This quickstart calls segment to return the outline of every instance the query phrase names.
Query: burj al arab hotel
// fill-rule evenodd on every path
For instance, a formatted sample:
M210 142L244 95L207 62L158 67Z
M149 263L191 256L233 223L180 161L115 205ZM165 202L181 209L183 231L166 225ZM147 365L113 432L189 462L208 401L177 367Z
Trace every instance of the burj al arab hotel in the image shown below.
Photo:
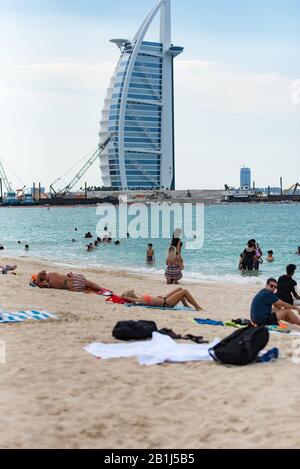
M108 88L100 124L100 143L110 139L100 158L100 167L104 186L111 187L117 190L154 189L175 189L174 125L174 83L173 62L175 57L183 52L183 48L172 45L171 37L171 0L159 0L145 19L132 40L122 39L114 39L110 40L121 50L121 55ZM145 41L145 37L154 20L160 14L160 33L159 42L151 42Z

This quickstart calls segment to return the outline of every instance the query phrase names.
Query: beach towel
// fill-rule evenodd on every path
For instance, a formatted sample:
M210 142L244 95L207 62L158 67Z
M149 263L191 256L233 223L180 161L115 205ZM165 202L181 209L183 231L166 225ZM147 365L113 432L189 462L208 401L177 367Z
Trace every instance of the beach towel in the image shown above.
M193 321L194 322L201 325L222 326L228 327L241 328L247 327L246 325L238 324L234 321L225 321L224 323L220 321L212 320L208 319L194 318ZM292 332L289 328L287 324L281 322L277 325L268 326L269 331L273 333L279 333L290 334L296 336L300 336L300 332L296 331Z
M98 292L92 289L88 288L87 287L84 291L84 293L89 294L93 294L91 293L101 296L111 297L113 294L113 292L109 290L104 288L98 291Z
M194 311L192 308L181 305L178 305L174 307L168 307L156 306L146 305L140 304L128 303L122 298L117 295L113 294L112 295L112 296L105 301L108 302L116 304L121 304L127 307L141 307L149 309L159 310L180 311Z
M129 303L125 303L123 304L127 307L141 307L149 309L159 310L176 311L195 311L193 308L187 307L183 305L177 305L174 307L168 307L156 306L137 304Z
M269 331L271 332L282 333L288 334L292 331L286 327L282 327L281 325L271 325L273 326L268 326Z
M113 296L113 292L107 289L104 288L102 289L98 292L95 293L98 295L104 296L111 297Z
M195 318L192 320L198 324L202 325L219 326L224 326L224 323L221 321L212 320L210 319Z
M209 354L209 349L218 343L220 339L215 340L209 344L177 344L171 337L154 332L151 340L127 343L106 344L100 343L92 343L83 349L97 358L105 359L118 358L137 357L139 365L152 365L166 362L179 363L191 361L213 361Z
M27 311L9 312L0 312L0 324L3 323L15 323L22 322L26 320L34 320L38 321L50 319L57 319L57 316L48 312L44 311L26 310Z

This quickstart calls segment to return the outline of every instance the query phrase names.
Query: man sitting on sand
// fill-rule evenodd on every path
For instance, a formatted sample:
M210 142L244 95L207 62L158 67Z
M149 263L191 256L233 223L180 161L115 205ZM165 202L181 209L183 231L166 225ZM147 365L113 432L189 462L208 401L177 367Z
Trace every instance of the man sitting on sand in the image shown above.
M272 278L267 281L266 287L258 293L257 293L252 302L251 309L251 319L252 323L258 326L278 325L281 320L288 322L295 325L300 326L300 319L294 314L292 310L298 311L300 314L300 307L293 306L279 299L275 294L277 287L277 281Z
M293 306L294 300L300 300L300 297L296 291L297 283L293 278L296 270L297 266L293 264L289 264L286 269L286 275L281 276L278 280L277 296L283 301Z
M195 309L197 311L201 311L203 308L200 306L189 292L189 291L181 288L177 288L179 289L174 290L165 296L153 296L148 294L144 294L138 297L133 290L128 291L122 294L122 299L129 303L133 303L138 305L151 306L156 306L164 308L173 308L182 301L183 305L189 307L191 304Z
M63 290L67 290L77 292L91 291L98 292L103 288L94 282L87 280L83 275L71 273L64 275L56 272L48 273L45 271L40 271L33 279L34 284L41 288L50 288Z

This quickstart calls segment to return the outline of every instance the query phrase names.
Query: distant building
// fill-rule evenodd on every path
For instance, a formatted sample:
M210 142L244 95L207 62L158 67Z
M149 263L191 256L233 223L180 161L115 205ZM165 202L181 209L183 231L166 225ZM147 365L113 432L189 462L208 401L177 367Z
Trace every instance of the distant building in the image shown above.
M245 187L245 186L250 188L251 186L251 169L246 167L242 167L240 171L240 187Z

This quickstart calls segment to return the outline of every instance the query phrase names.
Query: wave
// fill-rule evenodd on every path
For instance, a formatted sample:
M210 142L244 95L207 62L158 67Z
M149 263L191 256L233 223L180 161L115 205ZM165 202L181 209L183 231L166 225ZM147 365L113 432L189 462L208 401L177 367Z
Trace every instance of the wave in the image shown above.
M48 262L64 268L85 270L92 269L101 269L109 271L124 271L142 275L143 276L151 276L162 279L164 280L165 270L153 267L145 267L129 266L113 264L109 265L96 262L89 262L84 265L77 258L77 262L73 259L66 260L65 262L60 261L51 256L43 257L44 256L21 255L23 256L16 256L33 261L40 261L44 263ZM189 283L218 283L260 286L265 284L267 277L260 273L255 273L246 275L239 272L235 274L224 273L214 274L202 272L190 271L184 270L183 281Z

